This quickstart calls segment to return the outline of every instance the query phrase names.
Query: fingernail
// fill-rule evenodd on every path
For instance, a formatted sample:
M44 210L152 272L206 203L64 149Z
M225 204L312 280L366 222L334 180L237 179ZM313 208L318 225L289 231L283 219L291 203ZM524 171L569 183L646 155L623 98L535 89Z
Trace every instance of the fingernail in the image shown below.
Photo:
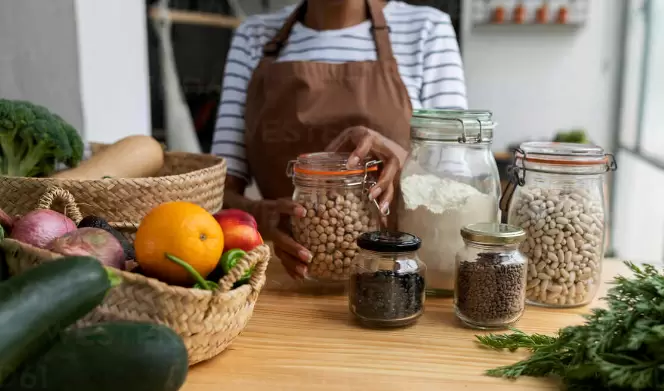
M382 192L382 190L380 187L376 186L375 186L371 189L370 194L370 199L373 200L379 197Z
M307 212L303 207L299 206L295 208L295 214L300 217L305 217Z
M297 273L303 276L305 275L307 271L307 267L303 265L299 265L295 267L297 268L296 269Z
M349 158L348 163L347 163L349 168L353 168L357 166L359 163L359 157L355 156L353 156Z
M312 257L310 253L308 251L304 250L299 250L298 255L300 258L302 260L309 263Z
M381 204L380 209L383 214L387 213L387 211L389 207L389 202L385 201Z

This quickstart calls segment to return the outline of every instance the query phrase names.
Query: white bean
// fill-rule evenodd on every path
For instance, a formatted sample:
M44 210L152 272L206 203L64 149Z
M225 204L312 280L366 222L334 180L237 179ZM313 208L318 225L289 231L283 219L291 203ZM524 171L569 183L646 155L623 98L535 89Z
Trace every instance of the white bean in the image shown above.
M526 230L528 237L521 249L532 263L528 270L527 298L532 301L546 303L552 305L568 305L584 304L590 301L596 290L603 252L604 222L603 202L597 192L581 189L556 189L526 185L518 189L507 221L511 224L518 225Z

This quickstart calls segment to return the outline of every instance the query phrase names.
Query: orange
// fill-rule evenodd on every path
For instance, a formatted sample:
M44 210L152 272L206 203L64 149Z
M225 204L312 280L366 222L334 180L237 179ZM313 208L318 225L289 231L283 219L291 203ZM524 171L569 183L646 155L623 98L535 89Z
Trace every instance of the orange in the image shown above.
M213 271L218 263L223 251L224 241L222 229L213 216L200 206L192 203L178 201L161 204L150 211L141 222L137 231L134 245L138 263L145 274L170 284L191 286L195 281L190 273L181 266L168 259L165 255L167 253L179 258L193 267L204 278Z

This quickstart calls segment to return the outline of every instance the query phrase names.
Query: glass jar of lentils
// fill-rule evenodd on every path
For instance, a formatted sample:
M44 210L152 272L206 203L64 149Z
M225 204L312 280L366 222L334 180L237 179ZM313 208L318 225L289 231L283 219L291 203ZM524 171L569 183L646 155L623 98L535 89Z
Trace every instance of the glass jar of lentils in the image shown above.
M520 319L525 309L525 296L527 269L527 259L519 250L519 246L527 237L523 229L505 224L491 223L479 223L463 227L460 233L466 245L457 253L455 279L455 311L458 318L468 326L481 329L497 329L509 327Z
M421 240L414 235L400 232L378 231L363 233L357 240L360 251L352 264L349 291L349 309L361 325L372 327L401 327L414 323L423 313L426 285L425 281L426 265L418 258L417 253L421 245Z
M510 187L514 192L505 191L506 197L500 202L503 209L508 205L508 223L523 228L528 236L521 249L530 259L528 271L526 296L529 304L553 307L571 307L585 305L592 301L599 287L606 231L606 218L604 178L606 173L616 169L615 161L599 147L590 145L544 142L530 142L522 144L516 152L514 165L510 169Z
M350 169L346 166L350 154L338 153L311 153L301 155L289 165L288 174L292 177L295 189L293 199L307 210L306 217L291 219L293 238L312 252L313 259L308 267L307 279L325 283L333 283L347 280L352 262L356 255L358 248L356 241L360 234L378 229L378 209L376 203L368 199L368 190L376 183L379 161L366 160L358 169Z

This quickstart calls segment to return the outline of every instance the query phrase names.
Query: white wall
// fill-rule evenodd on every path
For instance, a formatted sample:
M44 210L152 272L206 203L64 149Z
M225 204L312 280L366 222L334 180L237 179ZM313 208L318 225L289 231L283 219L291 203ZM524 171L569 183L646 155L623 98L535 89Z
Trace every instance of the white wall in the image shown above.
M134 0L92 1L88 0L0 0L0 97L29 100L44 105L60 115L78 129L88 141L111 142L130 134L150 134L145 14L143 2Z
M73 0L0 0L0 98L30 100L51 108L78 129L83 127L83 116L80 93L80 83L78 75L77 42Z
M622 0L590 0L589 17L585 26L577 28L565 26L490 26L472 27L469 12L464 12L463 55L466 73L469 102L473 108L491 109L500 125L496 134L494 150L503 150L510 144L532 138L551 139L556 131L572 128L585 128L594 142L606 148L612 148L614 127L613 116L617 94L617 74L619 70ZM471 9L472 0L464 0L464 10Z
M86 0L74 0L77 19L78 54L83 112L83 128L88 141L111 143L130 134L140 134L151 135L146 18L144 1L130 0L94 1Z

